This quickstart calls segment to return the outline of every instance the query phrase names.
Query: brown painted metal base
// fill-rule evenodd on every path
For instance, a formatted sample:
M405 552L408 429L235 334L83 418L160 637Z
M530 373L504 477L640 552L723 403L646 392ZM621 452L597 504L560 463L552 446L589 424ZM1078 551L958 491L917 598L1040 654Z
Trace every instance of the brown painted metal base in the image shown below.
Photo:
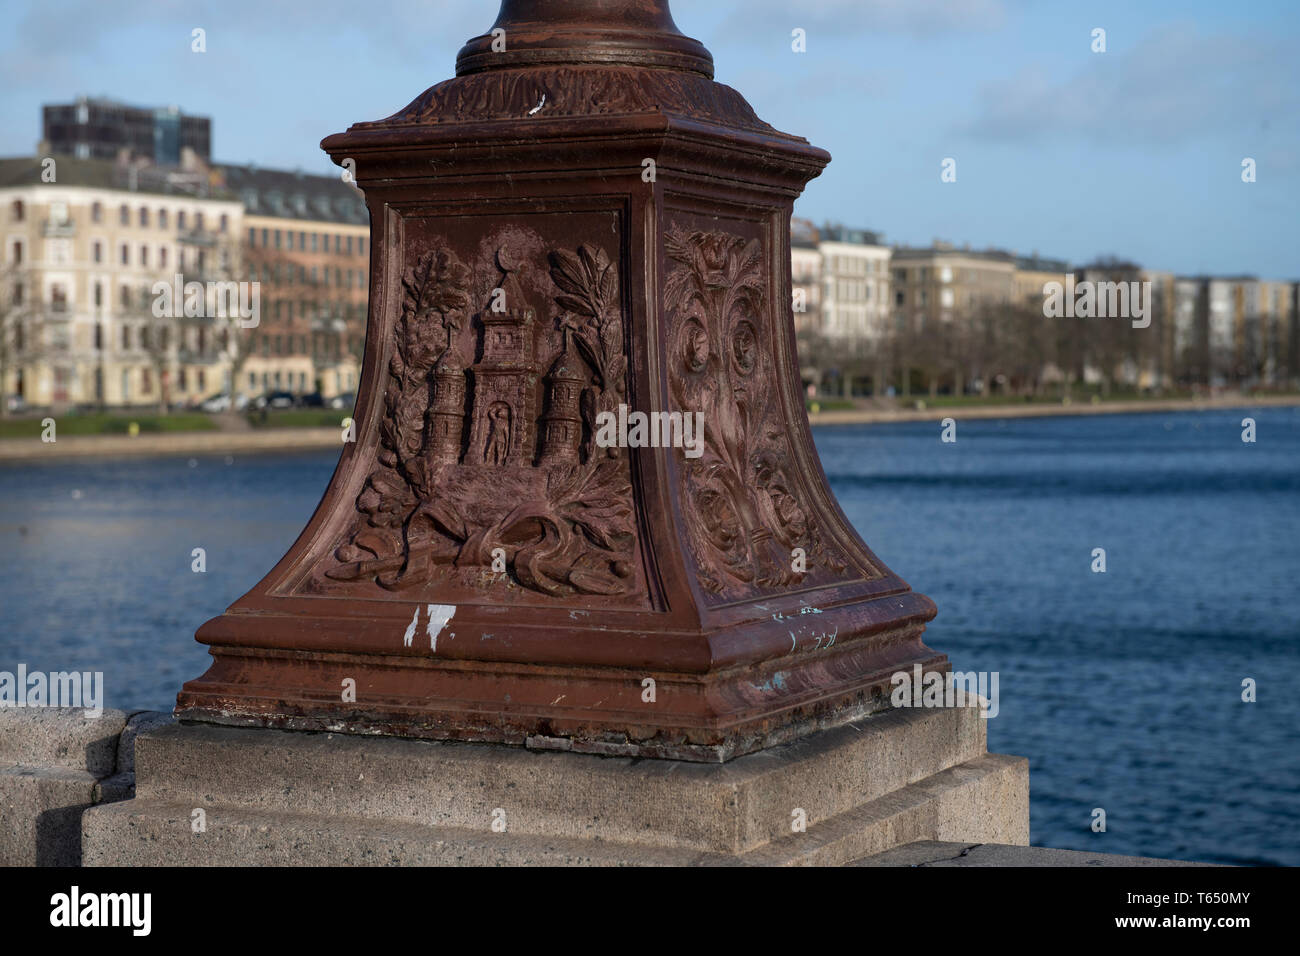
M810 652L802 662L787 658L705 674L675 674L658 671L648 686L646 669L554 667L369 656L341 653L278 653L266 650L213 648L216 661L200 682L187 683L178 714L185 719L237 725L519 744L539 749L719 762L890 708L891 676L919 661L925 670L948 670L945 656L927 653L915 628L888 632ZM349 678L358 680L358 698L365 706L340 704L338 691Z
M260 584L197 633L215 658L210 671L183 687L176 710L181 719L485 741L692 760L722 760L887 707L892 672L948 665L920 639L936 608L883 565L854 532L830 493L807 426L792 324L789 225L794 199L829 160L827 153L761 122L737 92L714 81L708 52L676 31L663 0L506 0L496 25L507 39L498 51L489 33L466 44L455 78L432 88L395 116L325 139L324 149L354 173L372 214L370 316L355 428L321 504L296 544Z

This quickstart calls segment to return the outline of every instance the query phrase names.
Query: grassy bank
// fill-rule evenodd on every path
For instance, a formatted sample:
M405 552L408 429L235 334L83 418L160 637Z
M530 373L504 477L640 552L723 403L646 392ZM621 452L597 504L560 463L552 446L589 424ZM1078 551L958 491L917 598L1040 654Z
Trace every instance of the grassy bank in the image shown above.
M832 412L859 410L877 412L893 410L902 412L931 409L994 408L1034 407L1039 408L1068 408L1072 406L1129 405L1136 403L1201 403L1214 404L1222 401L1283 400L1300 398L1300 393L1277 391L1240 394L1223 393L1212 396L1185 391L1145 392L1114 391L1107 395L1096 392L1077 393L1067 398L1058 394L1032 395L936 395L917 394L879 400L878 405L866 400L854 403L842 399L819 402L820 408L813 409L818 400L806 403L810 411Z
M99 413L69 413L64 414L27 416L0 419L0 440L40 438L44 431L42 423L47 417L55 420L57 437L123 435L140 435L221 430L216 416L201 412L179 412L163 415L152 412L139 414L119 412ZM260 412L251 412L245 416L249 424L257 429L340 427L343 419L351 415L351 409L316 409L269 410L264 419Z
M1113 392L1108 395L1089 393L1071 396L1068 401L1060 395L1027 396L1023 395L939 396L931 397L922 395L898 400L901 408L915 407L917 402L923 402L926 407L947 408L1037 405L1041 406L1064 405L1079 403L1092 404L1103 404L1109 402L1129 403L1133 402L1192 401L1196 396L1187 391L1170 391L1165 393L1137 392Z
M333 426L342 427L342 420L352 416L351 409L310 409L299 409L269 410L264 421L260 412L249 413L247 417L250 424L256 428L288 428Z
M54 419L57 436L108 435L130 435L133 423L140 434L216 430L216 425L208 414L180 412L171 414L75 413L37 417L11 418L0 419L0 438L39 438L44 430L43 422L47 417Z

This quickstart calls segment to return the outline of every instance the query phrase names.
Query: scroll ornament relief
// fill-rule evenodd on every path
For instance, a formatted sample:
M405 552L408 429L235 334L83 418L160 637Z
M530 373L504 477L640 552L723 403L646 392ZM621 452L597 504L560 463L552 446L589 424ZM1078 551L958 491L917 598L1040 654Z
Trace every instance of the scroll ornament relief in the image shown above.
M404 296L385 388L377 461L356 501L357 518L313 585L328 592L331 583L371 580L384 589L407 590L454 576L463 585L490 588L505 581L549 597L580 594L634 597L643 590L636 572L636 529L629 463L620 449L596 448L592 439L595 414L617 405L626 388L626 363L617 271L603 250L589 246L550 252L549 269L561 346L542 357L548 340L517 281L513 252L503 245L495 256L505 308L496 300L472 302L470 270L441 242L417 260L403 277ZM462 354L457 333L469 321L480 358Z
M453 78L433 86L397 114L381 121L357 124L361 128L383 128L516 118L530 114L542 119L555 117L592 116L661 112L687 114L727 126L792 139L758 118L743 96L730 87L694 73L657 69L561 65L543 66L525 71L491 70Z
M667 256L673 264L664 286L670 317L669 379L674 402L684 412L703 411L706 440L702 457L683 461L684 511L701 584L707 591L727 597L798 584L819 571L841 572L848 566L838 549L825 543L813 515L801 504L798 486L786 469L794 457L779 410L775 383L778 379L765 322L766 275L760 242L717 231L688 230L675 223L664 236Z

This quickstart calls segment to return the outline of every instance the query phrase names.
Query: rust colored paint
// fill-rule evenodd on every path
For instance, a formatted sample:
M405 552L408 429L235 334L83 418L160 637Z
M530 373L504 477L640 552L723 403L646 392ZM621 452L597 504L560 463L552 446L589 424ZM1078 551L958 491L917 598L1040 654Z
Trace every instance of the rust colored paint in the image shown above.
M366 354L356 413L357 428L313 517L289 552L254 589L197 632L215 662L177 698L182 720L494 742L611 754L717 762L889 707L890 675L915 665L946 671L948 661L921 642L935 605L892 573L853 531L830 493L812 443L798 377L791 299L789 224L794 200L830 155L761 121L737 91L715 82L709 52L676 30L665 0L506 0L493 28L461 49L455 78L433 87L396 115L328 137L321 145L339 165L351 160L371 213L372 260ZM688 421L703 421L702 441L680 431ZM654 416L655 442L636 416ZM355 680L355 702L341 691Z

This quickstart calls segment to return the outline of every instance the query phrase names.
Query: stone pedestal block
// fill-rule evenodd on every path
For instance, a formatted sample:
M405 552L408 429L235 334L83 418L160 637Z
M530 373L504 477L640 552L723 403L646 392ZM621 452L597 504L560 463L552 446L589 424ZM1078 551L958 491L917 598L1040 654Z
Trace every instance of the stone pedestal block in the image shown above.
M974 708L881 714L722 764L610 757L489 745L181 724L146 733L136 742L137 794L134 800L90 810L83 818L85 862L91 865L729 865L840 865L917 840L1018 844L1028 843L1028 783L1025 759L986 753L985 724Z
M94 719L87 719L81 709L0 709L0 865L36 865L75 866L81 861L80 820L83 810L106 799L120 799L112 785L118 770L118 740L127 724L127 713L108 709Z

